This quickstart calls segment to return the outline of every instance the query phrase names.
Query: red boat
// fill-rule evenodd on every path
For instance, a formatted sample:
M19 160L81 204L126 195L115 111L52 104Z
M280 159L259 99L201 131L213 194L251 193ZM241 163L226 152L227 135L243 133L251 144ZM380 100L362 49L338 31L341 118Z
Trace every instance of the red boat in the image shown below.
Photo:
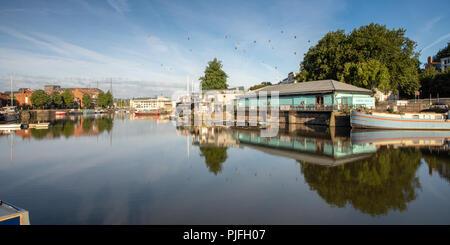
M57 111L56 110L55 115L66 115L67 112L63 111Z
M139 110L135 112L136 117L137 116L150 115L159 115L160 113L158 109L148 109L146 110Z

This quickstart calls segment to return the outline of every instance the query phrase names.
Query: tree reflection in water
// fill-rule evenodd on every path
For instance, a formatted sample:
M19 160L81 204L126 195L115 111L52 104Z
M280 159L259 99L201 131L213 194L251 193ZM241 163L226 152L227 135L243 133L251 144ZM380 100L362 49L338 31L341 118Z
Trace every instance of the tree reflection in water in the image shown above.
M421 188L419 180L416 176L416 172L420 164L421 154L419 150L410 148L390 149L383 147L377 151L374 155L367 159L358 161L335 167L327 167L301 162L301 171L304 176L305 180L309 185L311 189L316 191L327 203L341 207L345 207L347 203L351 205L356 209L373 216L382 215L386 215L390 210L403 211L407 209L407 204L417 198L416 190Z
M48 129L37 129L33 128L29 130L31 137L39 140L44 139L51 139L58 138L62 136L68 138L72 136L91 135L97 135L105 131L109 133L112 131L113 125L113 118L84 118L80 120L62 120L54 121Z
M199 155L205 157L205 162L208 169L208 170L216 175L222 171L222 165L227 159L227 147L225 147L203 146L205 147L200 147L201 154Z
M450 157L449 152L445 151L438 151L422 150L423 158L426 163L427 163L429 170L429 175L433 175L434 171L437 171L440 177L446 180L450 185Z

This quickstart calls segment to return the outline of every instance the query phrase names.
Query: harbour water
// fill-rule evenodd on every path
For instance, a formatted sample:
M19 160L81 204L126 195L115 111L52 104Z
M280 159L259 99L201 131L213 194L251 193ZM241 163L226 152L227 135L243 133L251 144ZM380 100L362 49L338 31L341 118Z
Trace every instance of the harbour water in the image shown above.
M68 116L54 119L48 129L34 129L0 132L0 199L10 202L29 211L31 224L450 224L450 174L449 135L431 131L353 131L348 128L318 128L299 125L282 130L274 137L262 137L259 129L239 129L219 127L181 127L164 117L134 117L127 114L112 115Z

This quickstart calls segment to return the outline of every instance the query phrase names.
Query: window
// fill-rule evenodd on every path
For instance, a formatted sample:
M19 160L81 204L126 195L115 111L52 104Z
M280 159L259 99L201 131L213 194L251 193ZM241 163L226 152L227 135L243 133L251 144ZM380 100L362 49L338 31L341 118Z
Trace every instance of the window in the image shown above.
M319 105L323 105L323 96L316 96L316 104Z

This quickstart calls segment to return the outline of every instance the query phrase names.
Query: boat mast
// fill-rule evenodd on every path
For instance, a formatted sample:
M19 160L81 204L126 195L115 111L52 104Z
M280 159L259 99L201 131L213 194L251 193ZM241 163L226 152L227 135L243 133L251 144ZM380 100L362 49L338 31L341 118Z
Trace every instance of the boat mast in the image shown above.
M11 106L13 106L13 75L11 72L10 77L10 83L11 97Z

